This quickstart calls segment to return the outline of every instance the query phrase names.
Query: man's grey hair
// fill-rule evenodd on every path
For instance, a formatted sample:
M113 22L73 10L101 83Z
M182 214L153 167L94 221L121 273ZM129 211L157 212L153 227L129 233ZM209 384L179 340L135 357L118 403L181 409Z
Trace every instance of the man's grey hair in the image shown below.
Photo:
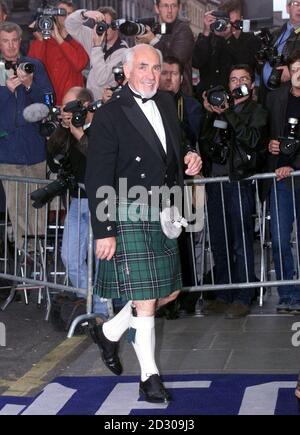
M21 38L22 34L22 30L21 28L18 24L11 22L6 21L1 23L0 24L0 32L3 31L8 33L12 33L12 32L16 31L19 37Z
M122 63L128 65L130 70L131 70L133 63L133 59L136 51L147 47L148 48L150 47L158 54L159 58L160 64L162 67L163 61L163 57L161 51L147 44L138 44L138 45L131 47L125 50L125 51Z

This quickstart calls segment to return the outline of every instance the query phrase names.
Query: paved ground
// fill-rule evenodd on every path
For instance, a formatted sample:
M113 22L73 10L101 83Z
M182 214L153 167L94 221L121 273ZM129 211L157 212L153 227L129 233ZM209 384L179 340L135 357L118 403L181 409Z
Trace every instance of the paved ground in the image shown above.
M300 368L300 348L292 345L293 326L300 331L300 316L276 315L274 308L276 297L267 295L263 309L254 305L251 315L239 320L227 320L222 315L187 317L174 320L157 319L157 363L163 374L231 373L260 373L297 374ZM65 333L54 331L52 325L44 320L45 311L36 307L35 299L32 295L30 304L26 306L23 302L13 302L4 312L0 312L0 322L5 323L7 334L7 342L5 347L0 347L0 394L23 396L36 393L56 376L78 376L111 375L100 359L98 348L92 342L89 337L79 336L68 340ZM139 374L138 363L130 345L124 339L121 345L120 354L124 367L124 375ZM300 345L300 336L295 343Z

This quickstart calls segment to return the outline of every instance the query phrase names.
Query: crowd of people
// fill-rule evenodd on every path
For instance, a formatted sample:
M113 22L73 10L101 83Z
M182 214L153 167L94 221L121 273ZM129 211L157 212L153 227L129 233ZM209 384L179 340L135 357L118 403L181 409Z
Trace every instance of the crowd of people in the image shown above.
M128 40L123 39L118 29L116 12L110 7L102 7L97 10L76 10L72 1L59 1L56 6L65 10L65 15L55 17L50 35L44 36L35 19L30 25L33 37L27 54L21 51L22 31L18 25L9 21L9 12L4 2L0 2L0 175L46 178L46 148L49 161L59 152L67 156L76 180L82 187L71 193L65 224L61 255L73 287L87 289L87 255L89 212L91 216L97 262L94 289L94 311L100 315L90 329L93 338L100 348L104 364L116 375L123 373L117 344L126 330L141 367L140 394L149 402L169 402L170 397L161 380L155 360L155 314L158 309L173 302L178 296L183 285L191 285L191 270L188 264L188 252L193 248L182 228L186 223L181 214L183 197L154 200L156 188L182 193L184 178L198 176L201 171L208 178L228 176L231 183L210 183L206 186L207 206L207 222L214 261L214 284L237 283L237 289L215 292L215 299L205 306L205 314L222 313L229 319L244 317L250 312L253 295L252 287L241 288L240 283L255 283L253 213L255 209L254 187L247 177L265 171L276 172L276 182L261 182L261 199L270 203L272 248L277 280L291 280L296 276L290 241L294 221L300 212L300 186L297 178L291 183L291 173L300 168L299 126L300 108L300 1L287 0L286 8L290 18L282 28L273 32L269 45L252 33L243 33L240 27L243 12L240 0L226 0L221 3L218 14L208 10L204 17L204 31L195 39L187 21L180 18L180 0L155 0L154 9L158 22L167 24L168 32L162 35L147 25L145 32ZM6 201L17 248L22 250L25 233L34 234L33 219L25 217L26 205L20 202L16 213L16 195L25 202L26 194L11 181L5 184ZM24 109L35 103L49 103L49 94L51 103L61 108L60 124L50 137L45 138L40 131L41 120L29 123L23 116ZM279 289L278 313L300 314L300 285L282 285ZM72 113L64 110L73 101L86 108L96 100L101 100L97 112L87 110L83 124L74 125ZM102 322L108 315L106 303L107 298L122 301L122 308L112 319ZM199 70L200 81L196 89L192 81L192 67ZM295 140L292 152L283 140L291 136L291 124ZM121 68L123 79L116 82L115 67ZM226 24L220 29L216 25L220 12ZM135 202L129 194L136 189L140 196ZM298 247L300 242L300 217L297 221ZM44 222L42 208L39 222Z

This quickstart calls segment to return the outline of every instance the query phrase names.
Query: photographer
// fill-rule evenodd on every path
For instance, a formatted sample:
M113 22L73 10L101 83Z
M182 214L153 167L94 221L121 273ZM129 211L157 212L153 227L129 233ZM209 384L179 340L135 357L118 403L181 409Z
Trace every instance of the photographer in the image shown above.
M0 50L1 54L0 73L0 174L5 175L40 178L44 179L46 174L46 162L45 141L39 133L38 124L34 122L30 123L25 120L23 114L24 109L33 103L43 103L45 94L53 92L51 84L42 64L37 60L26 57L20 55L20 50L22 31L17 24L3 21L0 25ZM30 236L35 234L34 221L34 210L29 206L28 211L28 228L26 228L26 188L25 183L19 183L17 191L15 182L4 183L9 216L12 223L16 244L19 250L23 247L23 236L27 229ZM42 214L39 214L38 224L39 222L38 234L43 234L43 223ZM18 192L18 215L16 215L16 196ZM26 72L26 67L30 67L31 72ZM35 186L30 183L29 191Z
M180 61L175 56L168 56L164 58L161 74L159 88L161 90L170 92L174 95L177 109L178 116L185 139L192 148L196 149L196 147L200 131L203 114L201 104L193 97L185 95L182 88L183 84L183 80L184 68Z
M290 242L294 219L293 200L293 192L291 186L291 180L288 178L292 171L300 169L300 149L299 144L289 151L290 145L294 140L290 137L291 121L293 119L296 127L296 140L299 139L300 100L300 51L298 48L287 60L287 64L291 81L268 94L266 103L270 116L270 135L271 139L268 146L269 154L267 161L267 172L276 172L277 176L276 190L272 180L266 180L263 184L263 200L270 193L272 247L277 279L293 279L294 273L294 262ZM300 286L278 286L279 301L277 308L277 313L300 313ZM298 237L298 243L300 243L300 184L298 176L295 180L295 204L297 217ZM281 255L283 276L281 276L280 257ZM278 235L277 208L279 219L279 233Z
M198 92L200 96L203 91L217 85L227 86L229 72L232 66L238 64L248 64L254 71L256 66L256 61L255 56L259 48L260 44L252 33L244 33L235 27L235 24L242 19L242 7L239 0L230 0L225 2L221 5L219 10L206 12L204 16L204 32L199 34L193 51L192 62L193 67L199 69L200 77L200 82L198 86Z
M112 70L114 66L121 62L125 51L128 47L125 41L120 39L118 31L113 24L116 19L116 13L114 9L110 7L102 7L95 11L78 10L67 17L66 23L66 27L68 31L76 40L82 44L89 56L90 60L90 71L87 78L87 86L93 93L95 99L101 98L104 88L109 87L114 85L114 76ZM102 22L106 23L108 27L104 32L100 28L97 33L98 24ZM93 22L93 28L87 27L88 22Z
M172 56L168 56L164 58L161 72L159 90L171 92L175 99L178 117L180 124L184 143L192 149L197 149L197 143L203 119L203 112L202 107L198 100L190 96L185 95L182 89L184 67L177 58ZM183 231L178 240L182 273L183 286L192 286L195 282L194 278L193 260L192 255L193 247L189 236ZM165 314L167 318L173 318L178 317L178 310L185 310L190 313L195 312L195 304L199 296L199 292L182 292L177 299L161 309L157 315L161 315Z
M184 78L182 86L183 92L187 95L192 95L192 69L191 60L194 44L194 37L188 23L178 18L181 6L180 4L180 0L155 0L155 11L161 23L166 23L171 31L170 33L164 35L154 34L149 27L147 33L141 36L136 37L137 43L146 43L151 45L162 52L163 57L170 56L176 56L180 62L184 65Z
M81 102L83 107L87 107L93 100L92 93L87 89L80 87L73 87L67 92L63 98L61 116L62 121L61 124L50 137L47 144L49 166L53 168L53 164L50 160L59 154L64 156L63 164L66 168L66 172L73 175L77 183L84 184L86 164L86 156L88 145L88 129L94 114L88 111L86 115L78 115L76 120L80 119L84 125L77 127L73 125L75 113L63 111L69 103ZM88 200L84 189L75 188L70 190L71 202L65 221L62 245L61 256L69 276L71 283L74 287L87 289L88 285L88 272L87 263L89 216ZM98 297L94 295L94 312L101 313L107 316L107 310L106 305L102 303ZM86 297L86 293L77 295L80 297Z
M283 56L282 65L275 68L279 71L279 82L277 87L290 80L290 75L288 66L285 64L288 56L296 49L300 48L300 39L299 35L300 27L300 1L287 0L286 5L286 10L290 17L288 22L284 24L281 28L273 33L274 47L276 47L278 54ZM265 87L265 91L275 89L269 86L269 79L272 72L272 67L269 62L266 62L263 68L263 83Z
M112 71L114 75L115 84L114 86L106 87L104 88L101 100L102 104L103 104L110 100L115 92L119 92L122 88L127 82L127 80L125 76L122 63L120 61L120 63L114 66L112 70Z
M238 65L232 67L229 77L229 95L223 90L213 94L208 92L204 94L204 106L207 112L199 142L200 150L204 163L204 175L208 177L229 176L231 180L240 180L254 174L258 171L258 163L263 146L262 137L267 121L267 112L251 98L251 92L254 86L254 78L251 69L246 65ZM240 198L239 193L239 184L233 181L229 183L222 183L225 212L225 217L219 210L223 210L221 185L217 183L210 183L206 186L208 214L211 242L215 265L214 270L215 284L224 284L230 282L228 269L230 264L232 282L237 283L247 282L247 276L250 282L256 281L254 270L253 235L252 213L254 209L254 198L251 183L247 181L240 182ZM218 291L216 300L207 306L206 313L226 312L226 318L238 318L247 315L250 311L250 304L252 297L252 289ZM229 260L227 255L226 244L226 234L228 239ZM241 220L240 199L242 206L243 221ZM226 231L223 225L226 221ZM248 275L246 271L247 264Z
M60 105L65 94L72 86L84 86L84 79L82 73L88 62L88 57L83 47L69 35L65 27L65 23L66 17L74 11L75 7L71 1L61 1L56 4L56 8L64 9L66 12L66 16L54 16L53 19L53 28L50 39L44 39L40 30L35 28L33 33L35 40L31 41L28 55L41 61L44 65L48 73L54 89L56 98L56 104ZM30 26L37 26L35 22Z

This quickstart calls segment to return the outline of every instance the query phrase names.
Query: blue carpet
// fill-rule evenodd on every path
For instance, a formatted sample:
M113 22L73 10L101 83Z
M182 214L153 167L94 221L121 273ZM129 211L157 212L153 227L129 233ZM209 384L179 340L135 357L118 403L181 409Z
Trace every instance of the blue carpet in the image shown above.
M259 414L278 415L300 415L294 394L297 375L236 375L165 375L163 379L174 399L167 405L150 404L140 399L138 393L138 377L134 376L108 377L58 377L46 386L40 394L33 398L0 396L0 415L10 414L87 415L150 415L230 415L246 414L255 415Z

